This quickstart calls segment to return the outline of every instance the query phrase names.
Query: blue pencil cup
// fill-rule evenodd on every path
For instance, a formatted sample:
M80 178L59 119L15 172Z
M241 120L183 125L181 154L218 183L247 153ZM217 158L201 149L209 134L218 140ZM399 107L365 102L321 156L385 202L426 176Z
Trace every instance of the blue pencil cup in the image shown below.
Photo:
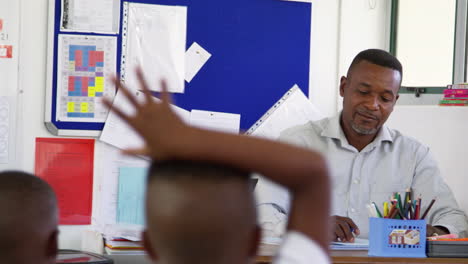
M371 256L396 257L413 257L422 258L426 257L426 220L403 220L380 218L369 218L369 248L368 255Z

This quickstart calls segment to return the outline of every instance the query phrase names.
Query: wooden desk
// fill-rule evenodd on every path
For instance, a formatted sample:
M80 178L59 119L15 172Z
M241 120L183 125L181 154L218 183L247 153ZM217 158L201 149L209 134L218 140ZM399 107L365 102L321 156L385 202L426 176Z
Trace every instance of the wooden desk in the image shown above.
M369 264L392 263L396 264L399 263L401 264L406 263L426 263L424 264L433 263L449 263L468 264L468 258L405 258L383 257L371 257L367 255L369 253L366 251L335 251L331 251L332 261L335 264L354 264L358 263ZM271 263L272 257L270 256L259 256L257 259L257 264L262 264Z

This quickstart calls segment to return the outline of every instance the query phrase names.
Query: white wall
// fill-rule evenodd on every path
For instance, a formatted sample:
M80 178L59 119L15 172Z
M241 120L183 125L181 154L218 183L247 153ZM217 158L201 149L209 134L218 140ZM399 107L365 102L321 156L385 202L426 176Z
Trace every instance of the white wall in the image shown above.
M388 48L388 40L389 0L313 0L310 91L311 99L326 115L333 115L341 106L337 91L339 76L344 74L352 58L361 50L368 48ZM18 117L19 168L30 172L34 172L34 146L36 137L51 137L44 127L44 111L47 21L47 0L16 0L21 2L21 46L19 88L24 92L19 95L20 103ZM463 148L468 148L461 138L468 130L468 125L462 125L468 109L446 109L417 107L413 108L397 107L389 123L428 144L432 147L450 184L463 208L468 212L468 195L463 192L462 187L465 183L463 167L457 168L453 164L465 164ZM425 129L410 118L413 114L420 118L426 117L429 112L433 123L444 122L445 127L455 126L461 139L454 139L452 130L440 128L433 133L441 137L432 137L424 133ZM80 231L83 227L68 227L61 227L60 244L61 248L80 248ZM448 151L446 144L456 147L456 151Z
M17 134L18 142L18 156L19 168L34 173L35 137L53 137L46 129L44 125L45 92L46 80L47 20L48 4L48 0L14 0L21 2L21 35L20 42L21 48L19 68L19 87L20 91L19 96L18 130ZM80 231L86 226L60 226L60 232L59 243L61 248L66 248L81 249Z

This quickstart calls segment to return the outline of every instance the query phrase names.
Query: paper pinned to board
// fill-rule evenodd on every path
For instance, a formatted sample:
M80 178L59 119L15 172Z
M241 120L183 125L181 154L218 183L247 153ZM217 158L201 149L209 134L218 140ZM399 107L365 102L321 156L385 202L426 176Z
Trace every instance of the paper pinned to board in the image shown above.
M61 31L82 32L90 32L116 34L119 32L120 10L120 0L68 0L62 2L61 27Z
M135 70L138 65L143 69L145 76L152 76L147 79L150 88L156 91L161 91L160 80L163 79L168 83L168 92L179 93L183 93L185 86L185 56L187 21L187 7L181 6L169 6L148 4L132 3L125 3L125 8L128 15L124 32L122 62L122 78L129 87L138 87L138 81Z
M297 85L295 85L263 115L247 132L247 134L256 136L265 137L272 139L277 139L282 131L291 127L304 124L310 121L315 121L325 117L312 102L308 99Z
M195 41L187 51L185 55L185 80L190 83L192 80L206 63L210 58L212 55L197 43Z
M100 140L121 149L135 149L144 147L144 140L116 114L112 110L109 114L100 137ZM128 100L126 99L124 94L119 90L114 100L113 104L119 107L125 114L134 114L135 110ZM190 120L190 112L174 105L171 105L173 110L183 121L188 123ZM137 101L141 102L145 99L143 93L139 91L133 91ZM160 99L154 98L155 101Z
M235 133L235 134L239 133L240 125L240 121L241 117L240 114L236 114L219 112L206 111L198 110L192 110L190 114L190 125L206 129L225 132L231 133Z
M65 122L105 122L109 111L99 98L105 97L112 98L115 94L115 86L110 79L115 73L116 63L117 37L62 34L61 34L60 33L58 44L58 57L56 111L56 121Z

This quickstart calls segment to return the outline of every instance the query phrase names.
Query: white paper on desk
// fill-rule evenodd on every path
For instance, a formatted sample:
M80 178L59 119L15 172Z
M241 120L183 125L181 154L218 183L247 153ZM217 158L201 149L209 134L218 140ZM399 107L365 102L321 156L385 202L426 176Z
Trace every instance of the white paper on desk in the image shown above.
M129 87L139 87L135 71L136 66L141 66L144 72L150 87L155 91L160 91L160 80L164 78L167 82L169 92L180 93L184 92L186 34L187 22L187 8L180 6L168 6L147 4L129 3L128 8L127 40L124 48L123 67L123 78Z
M110 111L102 132L100 138L100 140L121 149L132 149L145 147L143 139L116 114L114 112ZM135 110L122 92L118 91L113 103L116 106L125 113L131 115L135 113ZM189 122L190 118L190 112L174 105L172 105L172 110L185 122ZM143 102L145 96L141 91L134 91L137 101ZM154 98L155 101L160 99Z
M355 242L354 243L346 242L332 242L330 246L330 249L335 250L367 250L369 247L369 240L367 239L359 238L355 238Z
M284 130L295 126L304 124L310 121L315 121L325 117L318 109L304 94L296 84L285 94L287 94L272 106L265 115L250 128L247 133L256 136L264 137L272 139L277 139Z
M61 30L64 31L93 32L115 34L119 32L120 8L120 0L69 0L67 1L62 1Z
M136 225L131 225L127 224L123 225L121 224L117 224L119 225L106 225L103 232L106 239L107 238L124 238L131 241L142 241L142 237L141 235L144 229L144 226Z
M185 80L190 83L191 81L195 76L211 57L211 54L200 46L198 43L194 42L191 46L187 51L185 55L185 65L186 63L185 72Z
M190 125L206 129L225 132L238 134L240 127L240 118L241 118L240 114L225 113L219 112L206 111L198 110L192 110L190 116Z

